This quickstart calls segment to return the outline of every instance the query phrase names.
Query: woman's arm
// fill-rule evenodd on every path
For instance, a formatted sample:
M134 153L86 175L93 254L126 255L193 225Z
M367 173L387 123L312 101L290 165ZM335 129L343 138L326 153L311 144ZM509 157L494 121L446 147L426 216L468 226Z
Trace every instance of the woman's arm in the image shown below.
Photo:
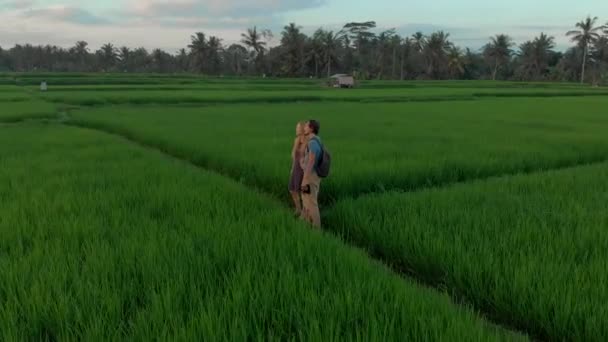
M296 152L299 144L299 139L296 137L294 141L294 143L292 149L291 156L292 160L295 160L296 156Z

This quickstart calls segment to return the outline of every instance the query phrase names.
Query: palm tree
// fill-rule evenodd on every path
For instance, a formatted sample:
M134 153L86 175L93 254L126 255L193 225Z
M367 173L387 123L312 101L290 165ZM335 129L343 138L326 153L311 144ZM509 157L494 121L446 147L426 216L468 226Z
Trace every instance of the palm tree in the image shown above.
M133 50L130 56L133 68L136 71L142 72L149 71L150 63L151 58L146 49L142 47Z
M160 49L159 50L158 48L153 50L151 54L153 67L155 72L161 73L165 71L166 65L166 59L168 58L165 58L166 53Z
M410 56L411 52L415 49L414 48L413 40L409 38L405 38L401 47L400 76L400 80L404 80L405 78L405 73L406 61Z
M484 65L483 56L479 53L472 52L470 48L466 48L464 55L464 67L463 78L468 80L479 79L483 73Z
M608 63L608 36L601 36L601 37L597 39L594 45L593 52L593 57L597 62L601 62Z
M535 76L535 72L537 68L536 63L536 58L535 43L532 41L526 41L520 45L519 50L517 54L517 66L516 75L520 80L533 79Z
M106 71L114 67L117 61L118 57L117 49L110 42L106 44L102 45L98 53L100 57L102 66L105 72Z
M342 31L335 33L332 31L324 31L321 37L321 50L322 58L325 64L328 78L331 76L332 65L337 59L337 52L341 45L343 41L344 37L344 32Z
M582 64L581 73L581 84L583 84L585 79L585 73L586 65L590 47L600 36L599 32L606 28L603 26L595 26L598 19L597 17L591 18L589 15L584 21L578 22L575 26L579 29L570 31L566 35L570 37L573 42L576 42L583 52Z
M212 35L208 40L207 45L207 54L206 58L208 66L208 73L213 74L217 74L220 72L221 58L221 53L223 49L221 39Z
M393 79L397 79L397 74L396 76L397 68L397 63L398 57L397 53L401 46L402 39L399 35L395 35L391 37L390 45L392 49L392 69L391 78Z
M308 58L313 60L315 73L315 77L318 78L319 76L319 68L323 60L324 47L323 49L325 32L321 27L315 31L311 40L311 46L310 50L308 54Z
M608 76L607 72L608 70L608 35L606 36L602 36L598 39L596 41L594 45L593 49L591 53L591 57L593 60L597 68L600 79L606 79Z
M225 51L229 57L232 70L235 74L240 76L242 73L242 64L246 61L247 55L247 49L239 44L233 44Z
M550 58L553 53L553 49L555 46L554 37L548 36L544 33L541 33L540 36L534 39L533 44L534 52L535 72L537 76L541 76L541 74L545 73L548 67Z
M377 57L376 62L377 74L377 78L380 79L383 77L384 72L384 68L386 64L386 60L390 53L391 45L392 40L395 35L395 29L391 29L382 32L376 36L375 41L375 49Z
M415 50L420 53L423 51L426 44L426 36L421 32L417 32L412 35L412 43Z
M496 80L498 71L501 66L509 62L510 59L513 52L511 48L514 44L511 38L507 35L503 34L499 34L491 38L490 42L483 48L485 57L492 63L493 67L492 78Z
M200 73L204 72L205 62L207 55L207 40L205 34L201 32L198 32L191 36L191 42L188 46L192 60L192 65L195 71Z
M363 78L366 78L370 68L374 64L371 58L373 54L371 48L376 34L370 31L376 27L376 22L372 21L368 21L366 22L355 22L347 23L341 31L348 35L349 40L347 41L354 43L354 54L357 67L361 70Z
M176 57L176 61L178 69L181 72L186 72L188 68L188 61L189 57L188 54L184 48L183 48L181 49L180 49L177 56Z
M130 61L131 50L128 47L124 46L119 49L118 55L120 62L120 66L123 72L130 72Z
M85 69L87 57L89 54L88 43L84 41L78 41L72 49L72 50L76 57L79 63L81 71Z
M255 65L259 66L261 64L261 60L265 51L266 42L262 41L262 34L258 33L257 27L252 28L254 29L248 28L247 33L243 33L241 42L250 49L251 55L255 62Z
M451 46L449 50L447 55L448 63L448 69L451 79L459 79L464 72L465 66L465 58L463 53L461 49L455 46Z
M301 27L296 25L295 23L291 23L284 27L282 34L281 45L285 50L283 59L284 63L283 70L290 76L295 76L302 67L303 63L303 50L305 38L300 31Z
M440 68L447 65L447 56L448 52L452 46L452 44L449 40L449 34L442 31L439 31L434 33L429 37L423 50L423 54L427 62L427 77L441 78L440 72L441 72Z

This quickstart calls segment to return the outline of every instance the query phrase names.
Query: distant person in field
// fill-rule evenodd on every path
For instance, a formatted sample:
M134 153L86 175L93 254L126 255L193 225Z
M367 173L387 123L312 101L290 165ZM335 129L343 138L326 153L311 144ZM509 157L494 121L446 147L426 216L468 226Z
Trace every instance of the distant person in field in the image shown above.
M307 141L303 162L304 173L301 190L302 192L302 198L304 219L311 223L314 227L321 228L320 213L318 203L318 198L321 179L317 172L317 167L321 160L323 148L319 137L320 123L315 120L309 120L304 126L304 131Z
M303 167L303 161L307 140L304 133L305 122L299 122L296 126L296 135L291 153L292 161L292 166L289 184L289 190L293 200L296 217L303 217L303 210L301 192L301 188L304 174Z

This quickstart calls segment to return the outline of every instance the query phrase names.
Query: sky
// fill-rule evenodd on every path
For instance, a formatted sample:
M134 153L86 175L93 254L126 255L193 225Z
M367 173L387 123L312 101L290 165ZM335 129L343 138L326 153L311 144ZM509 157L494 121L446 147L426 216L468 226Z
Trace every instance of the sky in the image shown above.
M559 49L565 49L571 44L565 34L577 22L589 15L600 17L600 24L608 23L608 0L422 0L187 0L0 0L0 46L6 48L18 43L47 44L69 47L79 40L86 40L93 50L108 42L118 46L161 48L174 52L188 45L191 34L198 31L221 37L225 44L239 42L241 33L248 27L271 29L277 40L284 25L294 22L309 34L319 27L338 30L348 21L377 21L378 31L393 28L403 35L409 35L419 30L427 34L440 29L449 32L452 41L460 46L478 49L492 36L499 33L508 33L518 43L531 39L541 32L554 36Z

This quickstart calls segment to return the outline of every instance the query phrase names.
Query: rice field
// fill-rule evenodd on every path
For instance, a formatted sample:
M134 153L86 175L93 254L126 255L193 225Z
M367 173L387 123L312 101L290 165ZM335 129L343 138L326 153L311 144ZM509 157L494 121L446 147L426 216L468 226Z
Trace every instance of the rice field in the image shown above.
M608 118L605 114L608 98L592 98L522 99L486 99L475 101L462 101L411 103L375 103L371 104L331 103L281 104L256 104L204 107L114 106L74 110L71 115L75 124L112 131L156 147L205 167L213 169L278 196L286 196L285 185L290 166L289 155L295 121L317 117L322 123L321 135L334 155L335 173L324 187L324 200L334 202L344 197L395 189L407 190L508 173L527 172L592 162L608 158Z
M0 74L0 317L0 340L348 340L385 341L398 340L457 341L566 340L605 341L608 337L608 231L608 115L608 89L565 84L497 82L363 82L354 90L327 89L320 80L214 79L184 75ZM311 118L321 120L321 136L333 155L332 175L321 186L323 231L316 231L291 216L287 190L295 122ZM44 78L50 84L48 93L40 93L36 86Z
M326 217L327 225L349 241L353 241L433 284L441 284L458 296L462 296L488 312L549 340L604 340L608 335L608 326L600 322L608 322L608 184L604 181L608 176L608 162L595 165L524 176L505 177L413 193L390 193L343 201L334 207Z

